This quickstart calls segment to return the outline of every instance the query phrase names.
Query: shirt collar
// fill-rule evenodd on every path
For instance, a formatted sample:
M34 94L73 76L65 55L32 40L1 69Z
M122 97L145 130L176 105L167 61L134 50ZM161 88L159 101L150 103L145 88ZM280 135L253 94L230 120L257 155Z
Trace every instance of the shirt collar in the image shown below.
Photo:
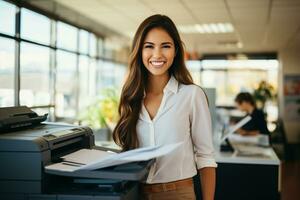
M165 92L170 91L174 93L175 94L176 94L178 90L178 86L179 84L175 77L172 74L167 84L163 90L163 93L167 93ZM143 98L147 97L146 96L146 92L144 89L144 93Z
M172 74L168 82L163 91L165 93L168 91L170 91L174 93L175 94L177 93L178 89L178 82L174 76Z

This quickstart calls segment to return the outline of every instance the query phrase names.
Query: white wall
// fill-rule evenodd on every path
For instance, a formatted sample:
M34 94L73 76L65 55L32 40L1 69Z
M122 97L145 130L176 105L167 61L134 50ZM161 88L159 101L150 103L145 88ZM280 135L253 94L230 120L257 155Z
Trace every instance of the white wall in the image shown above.
M284 115L284 104L283 87L283 83L284 75L289 74L295 74L300 75L300 46L295 47L296 45L294 47L286 48L280 51L279 52L279 64L280 67L279 72L279 113L280 117L282 117L284 121L285 130L287 135L288 142L291 143L300 143L300 121L289 121Z

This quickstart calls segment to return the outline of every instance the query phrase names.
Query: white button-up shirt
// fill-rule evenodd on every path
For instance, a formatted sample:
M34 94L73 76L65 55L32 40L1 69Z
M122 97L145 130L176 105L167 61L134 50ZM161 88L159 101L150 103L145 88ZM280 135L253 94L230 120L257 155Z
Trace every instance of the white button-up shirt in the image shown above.
M203 91L199 86L193 85L188 85L180 84L172 75L163 91L163 97L159 109L152 121L144 105L142 107L137 125L137 131L140 147L160 145L180 142L184 142L179 148L167 155L157 158L155 162L150 169L146 183L162 183L174 181L192 177L197 173L197 170L205 167L217 167L214 157L214 151L212 141L212 137L211 120L206 97Z

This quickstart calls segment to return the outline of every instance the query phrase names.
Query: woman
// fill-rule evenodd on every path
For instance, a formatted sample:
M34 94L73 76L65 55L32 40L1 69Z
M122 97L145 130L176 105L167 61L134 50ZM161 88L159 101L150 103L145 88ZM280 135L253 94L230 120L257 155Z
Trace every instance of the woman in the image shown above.
M237 132L242 135L249 135L247 136L253 135L264 134L269 135L269 131L267 127L267 125L264 114L261 110L257 109L255 102L251 94L247 92L241 92L236 96L235 100L237 108L242 111L248 113L246 114L251 116L251 120L242 127Z
M167 16L159 15L153 15L144 20L139 27L134 37L129 62L129 73L122 90L119 108L120 118L113 133L114 140L124 151L140 147L160 145L172 143L183 142L180 148L165 156L156 159L155 163L151 168L146 183L142 186L144 199L157 199L161 200L168 199L195 199L192 177L199 171L201 176L201 184L203 199L210 200L214 199L215 179L215 170L216 164L213 155L213 149L211 133L211 123L207 100L205 95L201 88L193 84L192 79L184 63L184 51L179 34L173 22Z

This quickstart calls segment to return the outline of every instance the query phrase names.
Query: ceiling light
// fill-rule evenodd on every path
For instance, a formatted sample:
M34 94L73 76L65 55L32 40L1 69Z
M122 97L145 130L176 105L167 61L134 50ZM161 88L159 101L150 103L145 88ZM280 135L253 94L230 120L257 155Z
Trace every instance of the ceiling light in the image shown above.
M242 48L243 46L244 45L240 42L235 40L231 41L233 40L228 40L224 41L219 41L217 42L218 46L225 48Z
M198 24L194 25L196 26L191 26L193 27L192 30L193 32L194 29L193 28L195 28L197 32L201 33L205 33L205 31L203 27Z
M178 30L183 33L198 33L198 29L197 31L198 28L202 28L202 27L195 25L184 25L180 26L181 25L177 26Z
M234 31L234 28L232 24L230 23L206 23L202 24L186 25L179 25L178 28L181 33L185 33L188 34L193 33L210 34L229 33Z

